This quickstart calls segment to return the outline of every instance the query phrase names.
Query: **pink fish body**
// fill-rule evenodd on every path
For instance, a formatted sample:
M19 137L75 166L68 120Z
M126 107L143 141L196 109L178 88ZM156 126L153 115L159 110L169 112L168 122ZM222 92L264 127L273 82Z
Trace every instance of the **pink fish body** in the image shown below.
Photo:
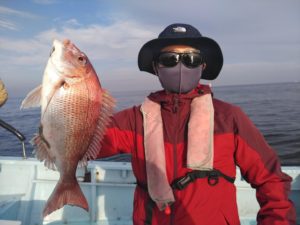
M43 217L67 204L81 207L88 211L88 204L80 188L75 175L78 164L86 165L88 160L96 157L99 150L101 140L103 136L114 106L114 100L102 89L96 73L86 55L79 50L75 45L68 40L61 42L54 40L52 51L45 70L42 85L41 85L29 93L22 103L21 108L41 106L41 122L39 132L33 139L32 143L35 147L36 157L40 160L49 168L58 170L60 174L60 178L53 192L47 202L43 212Z

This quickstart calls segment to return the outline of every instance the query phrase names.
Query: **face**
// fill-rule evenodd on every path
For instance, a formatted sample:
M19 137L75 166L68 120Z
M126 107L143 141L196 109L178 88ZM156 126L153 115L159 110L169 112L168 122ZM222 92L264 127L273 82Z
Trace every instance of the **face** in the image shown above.
M172 45L166 47L162 49L153 66L155 71L159 78L161 84L164 89L168 92L170 92L182 94L187 93L194 89L198 84L202 74L202 72L205 68L206 64L203 62L203 57L200 51L190 46L184 45Z
M172 52L177 53L201 53L201 51L197 49L187 45L169 45L171 46L167 46L160 51L160 55L162 53ZM202 67L202 71L203 70L205 69L206 65L207 64L203 63L199 66ZM160 65L159 62L156 66L162 67L164 65Z

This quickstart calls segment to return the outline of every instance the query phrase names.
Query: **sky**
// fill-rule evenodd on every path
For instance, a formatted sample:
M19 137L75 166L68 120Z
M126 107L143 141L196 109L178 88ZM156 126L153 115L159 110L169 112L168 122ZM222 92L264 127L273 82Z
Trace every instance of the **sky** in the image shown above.
M143 1L137 0L92 0L88 1L76 0L0 0L0 79L4 81L10 96L23 96L42 82L43 73L48 59L53 40L69 39L79 47L89 58L97 72L103 87L111 91L148 90L160 89L158 78L148 73L139 71L137 64L137 56L141 47L150 40L157 38L158 34L168 25L174 23L188 23L199 29L202 35L212 38L219 43L223 51L224 63L222 70L218 78L210 83L215 86L283 82L300 82L300 0L253 0L249 1L225 0L186 0L182 1L162 0Z

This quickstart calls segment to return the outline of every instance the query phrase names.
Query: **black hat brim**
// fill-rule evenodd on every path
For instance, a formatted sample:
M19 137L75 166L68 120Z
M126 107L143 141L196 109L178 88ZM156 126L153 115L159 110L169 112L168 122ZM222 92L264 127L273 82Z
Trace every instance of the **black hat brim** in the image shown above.
M160 38L154 39L144 44L141 49L138 55L138 65L140 70L148 72L155 75L153 68L153 61L157 55L158 55L162 48L166 47L166 46L179 44L182 45L187 45L199 49L204 56L206 67L203 73L201 78L207 80L214 80L219 74L223 65L223 57L222 52L220 47L213 39L206 37L201 37L197 38Z

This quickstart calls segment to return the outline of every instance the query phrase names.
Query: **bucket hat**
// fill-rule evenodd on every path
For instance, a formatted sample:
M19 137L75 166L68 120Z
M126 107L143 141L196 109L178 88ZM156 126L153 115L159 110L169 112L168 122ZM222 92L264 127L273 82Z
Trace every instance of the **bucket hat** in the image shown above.
M219 74L223 65L223 57L221 49L217 42L210 38L202 36L200 32L194 27L190 25L181 23L176 23L168 26L159 34L158 38L151 40L143 45L139 52L138 57L138 66L141 71L145 71L155 75L155 71L153 69L153 62L163 48L170 45L187 45L199 49L204 58L205 64L206 62L206 67L202 74L202 79L210 80L214 80Z

